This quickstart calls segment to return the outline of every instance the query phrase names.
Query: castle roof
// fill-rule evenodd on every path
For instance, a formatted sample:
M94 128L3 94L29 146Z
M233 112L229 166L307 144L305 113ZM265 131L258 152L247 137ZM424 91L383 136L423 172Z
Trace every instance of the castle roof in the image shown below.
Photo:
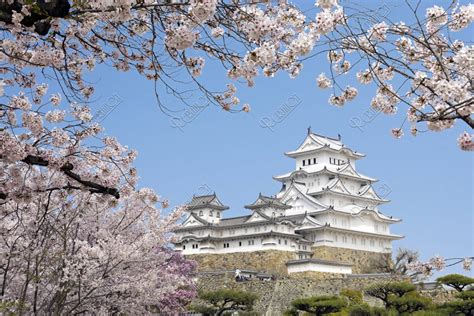
M353 198L363 199L365 200L374 201L378 203L386 203L390 201L383 198L378 195L373 188L371 184L363 185L358 191L353 193L349 191L339 177L335 177L335 178L329 181L326 186L321 189L322 190L308 192L308 194L313 195L319 195L327 193L330 193L347 196Z
M186 206L186 210L189 211L201 209L206 208L210 208L218 210L224 210L229 209L229 207L222 204L215 193L215 191L213 194L209 195L205 195L197 196L193 195L192 199Z
M365 155L352 150L348 148L341 142L341 138L333 138L321 135L316 134L309 131L307 136L303 142L296 150L287 152L284 154L290 157L295 158L299 156L316 152L321 151L327 151L340 152L349 156L355 159L363 158Z
M287 203L290 198L290 194L293 189L296 192L298 197L302 198L307 201L316 208L327 208L328 206L319 201L313 197L307 194L308 193L308 189L306 187L304 183L300 183L293 180L290 185L285 191L281 192L277 195L279 198Z
M385 234L370 232L352 229L348 229L326 225L324 226L318 227L305 229L303 230L320 231L331 231L336 232L347 233L363 235L370 237L382 237L387 239L396 240L404 238L405 237L401 235L391 234Z
M199 226L185 227L182 226L174 230L177 232L180 231L184 231L200 229L204 228L219 229L225 229L233 227L242 226L255 226L269 224L283 224L287 223L292 225L296 227L301 225L306 226L323 226L316 219L310 216L312 214L298 214L286 216L279 216L271 218L260 212L256 211L253 214L244 216L233 217L225 218L221 219L218 223L210 223L200 220L203 225ZM261 221L249 221L257 212L261 217Z
M288 209L292 207L283 203L279 198L273 197L265 196L260 193L256 201L249 205L246 205L245 208L253 210L266 207L270 207L278 209Z
M179 243L186 240L207 241L235 240L245 239L246 238L256 238L270 236L274 236L286 238L292 238L297 239L299 243L308 244L312 244L312 242L307 240L303 236L299 234L278 232L274 231L266 231L268 232L251 233L242 235L226 236L222 237L214 236L197 236L192 234L186 235L180 238L181 239L175 243Z
M317 164L313 164L302 169L286 173L286 174L275 176L272 178L277 181L282 182L296 178L298 176L308 176L314 174L329 174L341 176L354 179L367 181L372 182L378 181L377 179L369 177L360 173L355 171L351 164L346 164L342 166L335 165Z

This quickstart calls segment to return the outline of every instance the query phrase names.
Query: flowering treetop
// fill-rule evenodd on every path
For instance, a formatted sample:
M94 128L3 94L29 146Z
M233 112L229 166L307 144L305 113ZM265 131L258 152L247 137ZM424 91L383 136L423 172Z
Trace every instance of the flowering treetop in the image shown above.
M371 105L375 110L394 115L402 107L406 112L406 118L401 127L393 129L394 136L402 137L405 122L413 135L425 130L424 121L428 130L437 131L451 128L457 120L473 128L472 46L456 38L457 32L468 28L474 19L474 4L459 5L455 0L447 9L436 5L420 13L420 2L407 1L407 9L412 13L413 23L394 22L375 11L368 14L363 9L341 6L334 0L316 0L317 14L310 16L289 2L196 0L182 1L80 1L52 0L46 3L17 1L3 2L0 6L3 35L0 53L0 68L4 76L2 84L8 87L15 85L27 88L37 84L39 74L33 70L40 67L48 77L58 79L67 98L88 99L95 89L85 81L84 73L99 63L108 64L121 71L134 70L162 87L186 103L185 90L180 88L177 74L179 69L215 104L229 111L250 111L249 104L241 106L234 87L230 82L224 92L211 91L199 80L206 58L217 59L227 71L228 77L233 80L242 79L251 87L259 74L270 77L283 70L293 77L298 76L303 67L303 60L320 53L328 54L330 76L321 73L317 78L319 88L330 88L334 91L328 102L336 106L341 106L357 97L357 87L338 85L342 75L352 73L362 85L372 83L377 86ZM471 134L465 133L459 139L460 148L467 150L473 149Z

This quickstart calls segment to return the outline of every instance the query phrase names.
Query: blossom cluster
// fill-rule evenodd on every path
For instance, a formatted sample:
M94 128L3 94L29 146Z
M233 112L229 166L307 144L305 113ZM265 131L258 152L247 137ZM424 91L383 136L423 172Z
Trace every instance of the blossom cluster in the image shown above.
M421 122L425 122L427 129L431 131L442 131L453 127L456 122L462 122L474 128L472 117L474 110L474 97L472 87L473 73L472 60L473 46L469 46L460 40L453 39L451 32L457 32L469 27L474 20L474 4L462 5L456 4L447 9L436 5L426 9L424 22L417 25L408 26L401 22L395 23L374 14L374 20L380 19L370 27L362 27L349 19L338 30L339 37L330 38L328 45L333 48L329 51L328 59L335 71L329 79L322 73L318 78L318 86L323 89L334 86L342 95L332 94L328 103L337 106L345 105L344 95L346 91L335 82L340 75L350 73L354 68L357 81L365 85L376 84L377 90L371 101L371 105L376 111L388 114L396 114L401 106L406 107L406 118L410 125L410 134L415 135L422 129ZM463 133L458 138L459 147L463 150L473 150L471 134ZM403 128L393 128L392 133L397 139L403 136ZM401 80L402 84L395 85L393 78ZM413 11L414 17L421 21L417 11Z
M147 314L151 306L161 312L181 310L197 294L193 279L195 264L169 248L171 233L182 213L181 208L164 215L155 204L168 204L149 188L136 189L138 178L133 163L138 153L120 144L115 138L102 136L100 124L94 123L90 108L84 104L72 103L68 105L61 104L59 94L48 95L46 84L39 84L9 97L9 102L0 102L0 119L0 134L0 205L1 225L0 262L8 279L4 284L3 301L9 313L71 314L79 311L106 314L113 310L129 314Z
M426 261L428 262L415 261L407 264L407 269L422 278L426 278L431 276L434 271L439 271L443 270L448 266L454 265L460 263L461 263L464 270L471 271L473 258L471 257L456 259L458 258L446 259L440 256L436 256ZM452 264L451 261L455 261Z

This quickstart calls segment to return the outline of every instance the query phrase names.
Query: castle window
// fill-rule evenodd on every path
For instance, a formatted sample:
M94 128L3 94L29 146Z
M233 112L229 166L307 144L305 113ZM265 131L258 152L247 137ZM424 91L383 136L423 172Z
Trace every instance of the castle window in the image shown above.
M278 243L281 244L281 239L280 240L279 238Z
M223 246L225 248L229 248L230 244L229 246L229 243L224 243Z
M185 244L184 246L183 244L182 249L185 250L186 248Z
M316 164L316 158L313 158L313 164Z
M284 242L286 246L287 244L287 240L285 238Z
M254 240L249 240L248 243L248 245L254 245Z
M362 238L361 240L361 244L364 245L365 245L366 241L365 238Z
M199 212L199 216L203 216L203 212L202 210Z
M210 217L213 217L213 211L211 210L209 214Z
M306 164L306 160L303 160L303 166L307 165Z
M217 218L220 218L220 212L217 212L216 215Z
M242 246L242 242L240 240L239 243L239 247Z
M356 244L356 238L354 237L352 237L352 244Z
M370 246L374 246L374 240L371 239L370 242Z

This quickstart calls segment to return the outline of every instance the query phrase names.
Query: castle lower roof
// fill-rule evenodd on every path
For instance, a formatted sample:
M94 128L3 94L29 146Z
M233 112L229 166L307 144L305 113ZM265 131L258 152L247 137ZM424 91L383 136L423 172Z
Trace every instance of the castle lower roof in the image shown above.
M381 237L393 240L396 240L404 238L404 236L392 234L383 234L377 233L358 230L341 228L327 225L324 226L311 228L303 229L300 230L322 231L331 231L347 233L356 234L377 237Z

